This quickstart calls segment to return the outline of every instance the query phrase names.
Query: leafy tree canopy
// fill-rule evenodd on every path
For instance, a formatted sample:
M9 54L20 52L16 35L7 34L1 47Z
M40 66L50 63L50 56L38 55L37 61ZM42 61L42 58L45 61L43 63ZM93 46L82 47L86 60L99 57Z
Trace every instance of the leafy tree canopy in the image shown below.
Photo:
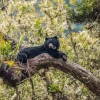
M73 8L72 6L69 10L70 18L71 21L76 22L89 22L87 21L91 22L96 20L96 21L100 22L100 1L98 0L69 0L71 1L70 4L75 6Z

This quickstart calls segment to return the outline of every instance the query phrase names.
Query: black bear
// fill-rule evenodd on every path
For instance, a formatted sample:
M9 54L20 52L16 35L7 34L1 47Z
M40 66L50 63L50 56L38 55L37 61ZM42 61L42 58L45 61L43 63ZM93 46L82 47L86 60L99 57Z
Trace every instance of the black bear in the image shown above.
M66 54L60 51L58 51L58 50L60 46L59 40L58 40L57 36L53 36L55 37L45 38L45 41L43 45L34 47L29 47L24 49L19 52L17 56L17 60L23 63L27 63L27 59L33 58L43 53L47 53L53 57L56 58L62 58L65 62L67 59L67 58Z

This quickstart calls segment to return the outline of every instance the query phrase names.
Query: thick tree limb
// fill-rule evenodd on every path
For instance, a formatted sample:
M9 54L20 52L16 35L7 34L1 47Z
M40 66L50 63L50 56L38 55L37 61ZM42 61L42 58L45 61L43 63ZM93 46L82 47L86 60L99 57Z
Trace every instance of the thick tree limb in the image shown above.
M69 61L65 62L61 59L55 59L49 55L47 54L42 54L38 56L33 59L31 59L29 60L27 66L26 64L22 65L23 64L18 64L16 65L21 67L19 68L19 67L15 68L17 67L9 67L8 65L1 63L0 64L0 77L2 77L9 82L11 86L16 86L20 84L21 84L21 83L25 78L26 80L26 77L22 77L24 76L18 71L23 70L21 69L20 68L24 68L23 67L27 69L28 69L28 72L29 70L31 76L35 74L38 71L43 68L46 68L52 66L66 73L69 73L70 74L77 79L87 86L94 94L100 96L100 81L97 77L93 76L93 74L89 72L85 69L79 65L75 63L73 63ZM27 77L29 76L26 73Z

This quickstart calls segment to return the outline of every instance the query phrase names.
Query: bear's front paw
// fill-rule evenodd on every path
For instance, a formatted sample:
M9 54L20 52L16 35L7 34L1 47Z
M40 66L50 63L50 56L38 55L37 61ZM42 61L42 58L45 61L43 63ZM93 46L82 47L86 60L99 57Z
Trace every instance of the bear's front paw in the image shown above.
M67 55L65 53L61 52L59 52L60 58L61 58L65 61L67 61Z
M62 59L65 61L67 61L67 55L65 53L63 56L62 54Z

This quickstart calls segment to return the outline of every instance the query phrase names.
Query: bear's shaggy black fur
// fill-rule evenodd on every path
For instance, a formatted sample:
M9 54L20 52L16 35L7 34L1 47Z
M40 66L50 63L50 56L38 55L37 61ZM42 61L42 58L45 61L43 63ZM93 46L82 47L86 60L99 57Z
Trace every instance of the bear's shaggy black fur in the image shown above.
M58 51L58 50L60 46L59 40L58 40L57 36L53 36L55 37L45 38L45 41L43 45L34 47L29 47L24 49L19 52L17 56L17 60L23 63L27 63L27 59L33 58L43 53L47 53L53 57L56 58L62 58L65 62L67 59L67 58L66 54L60 51Z

